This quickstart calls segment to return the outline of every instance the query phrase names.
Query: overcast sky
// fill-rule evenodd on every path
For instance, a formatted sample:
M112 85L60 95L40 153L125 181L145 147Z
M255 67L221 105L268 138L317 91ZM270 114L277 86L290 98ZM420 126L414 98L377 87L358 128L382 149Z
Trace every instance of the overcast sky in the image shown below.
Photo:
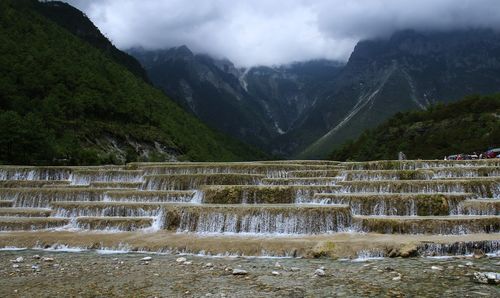
M72 4L84 11L106 36L121 49L140 46L151 49L172 47L185 44L196 53L206 53L216 57L226 57L240 66L269 65L323 58L346 61L358 40L368 38L385 37L397 30L405 29L428 30L446 30L483 27L500 29L500 0L297 0L67 0Z

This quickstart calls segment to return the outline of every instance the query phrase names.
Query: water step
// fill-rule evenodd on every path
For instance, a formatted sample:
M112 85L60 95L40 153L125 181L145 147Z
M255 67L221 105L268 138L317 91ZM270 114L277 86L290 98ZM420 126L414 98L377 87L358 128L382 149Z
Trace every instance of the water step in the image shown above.
M466 200L457 205L456 211L454 210L453 214L462 215L500 215L500 200L488 199L480 199L476 200Z
M496 177L500 176L500 167L496 166L474 166L472 167L460 167L438 168L430 168L428 169L434 172L434 178L456 178L465 177L469 178L474 177Z
M2 188L0 191L0 200L12 200L14 207L37 208L44 208L49 207L49 203L53 201L96 201L103 200L105 189L75 188L14 188L10 189L6 188Z
M267 164L290 164L311 165L322 165L337 166L342 164L342 163L338 161L322 160L280 160L272 160L270 161L261 161L258 163Z
M143 165L131 164L131 168L143 170L146 175L179 174L226 174L230 173L237 174L260 174L272 178L287 177L288 171L299 170L305 171L308 170L337 170L342 168L336 165L323 165L319 164L315 165L280 163L270 164L258 163L197 163L171 164L163 164L149 164Z
M322 204L349 204L354 215L378 215L401 216L410 216L449 215L461 202L474 197L474 194L450 194L438 193L426 194L404 193L336 193L332 194L325 193L314 195L314 202Z
M159 223L158 227L181 232L216 233L253 233L258 234L267 233L290 234L312 234L345 231L349 226L351 221L350 208L346 205L314 205L274 204L244 205L240 204L228 205L156 203L112 202L55 202L52 206L56 211L55 216L62 217L76 217L79 224L82 216L95 218L118 217L122 219L132 217L157 217ZM98 225L90 229L113 229L115 226L103 227L101 220Z
M94 188L113 189L138 189L142 186L142 182L91 182L89 186Z
M394 160L389 160L365 162L348 162L343 164L347 169L354 170L413 170L417 169L440 168L465 167L477 167L481 166L496 167L500 167L500 159L485 159L481 160L463 160L459 161L449 160L406 160L402 161Z
M74 171L71 177L72 184L79 185L88 185L92 182L142 182L143 171L139 170L103 170L98 169L94 170L84 170Z
M72 170L72 168L68 167L47 167L19 166L0 166L0 180L69 180Z
M292 178L296 178L317 177L337 177L341 171L340 169L336 170L299 170L289 171L287 177Z
M337 179L330 177L306 177L302 178L268 178L262 179L262 184L267 185L335 185Z
M263 234L322 234L347 231L351 224L351 216L349 207L345 205L333 206L303 205L299 206L291 204L280 205L276 204L270 205L196 205L180 207L180 216L177 226L177 232L218 233L242 233L258 235ZM167 226L171 227L177 224L170 219L174 217L171 212L167 212Z
M52 211L51 209L39 208L0 208L0 217L5 217L3 216L10 217L47 217L51 215Z
M62 218L40 217L0 217L0 231L7 231L30 230L37 230L54 228L66 226L69 222L69 219Z
M339 181L338 184L343 186L342 191L347 192L372 193L376 192L387 193L427 193L438 192L442 193L446 192L459 193L473 193L483 197L489 197L500 198L500 179L494 178L488 178L490 179L472 180L392 180L368 181Z
M149 175L144 177L145 181L144 182L143 189L154 190L192 190L197 188L202 185L235 185L258 184L265 175L247 174L237 174L231 173L225 174L217 173L215 174L183 174L161 175Z
M246 174L262 174L268 176L272 176L279 175L280 172L286 172L292 170L300 170L306 167L302 165L272 164L248 163L194 163L172 164L163 164L158 164L140 165L136 168L143 170L146 175L178 174L218 174L216 173L225 174L229 173Z
M12 207L14 202L13 200L0 200L0 207Z
M0 188L39 188L47 186L55 186L59 187L69 185L70 181L45 180L44 180L4 180L0 181Z
M52 202L51 205L52 209L55 210L54 217L104 217L110 216L113 217L151 217L156 216L163 210L167 208L166 203L150 202L113 202L105 201L107 202L70 201L66 202L63 201L59 202Z
M111 201L124 201L147 202L188 202L192 200L194 195L195 195L195 191L152 191L142 190L138 191L130 190L124 191L108 191L105 195L105 199Z
M434 175L434 172L427 170L348 170L346 171L342 171L339 175L341 180L347 181L366 180L421 180L432 179Z
M316 193L332 193L340 190L340 186L326 186L304 185L281 186L261 185L219 185L215 186L204 186L200 189L203 195L202 202L209 204L238 204L242 203L246 204L280 204L303 203L311 202Z
M76 227L80 229L87 230L119 231L133 231L141 229L150 228L153 223L153 218L149 217L77 217L76 220Z
M415 216L353 216L353 223L356 231L371 232L386 234L459 234L482 233L496 233L500 232L500 216L425 216L421 217Z

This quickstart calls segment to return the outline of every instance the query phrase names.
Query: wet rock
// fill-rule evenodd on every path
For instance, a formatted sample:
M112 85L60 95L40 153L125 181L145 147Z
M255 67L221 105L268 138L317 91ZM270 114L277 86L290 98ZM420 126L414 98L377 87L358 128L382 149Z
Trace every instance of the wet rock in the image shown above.
M53 262L54 260L54 258L48 257L44 257L43 256L42 261L47 262Z
M31 268L34 272L40 272L40 267L37 265L32 265Z
M241 269L233 269L232 272L233 275L246 275L249 273L245 270Z
M152 260L152 257L148 257L150 256L146 257L145 257L140 260L142 261L148 261Z
M488 284L500 284L500 273L492 272L474 272L474 280L479 283Z
M272 275L277 276L281 274L277 271L272 271Z
M188 260L184 257L180 257L176 259L176 262L179 263L183 263L187 261Z
M414 244L407 244L400 249L400 256L404 258L413 257L417 255L417 246Z
M486 257L486 254L480 249L475 249L473 253L473 257L474 259L478 259Z
M21 266L18 264L13 264L12 267L14 268L18 268Z
M33 255L32 258L37 260L41 258L40 255Z
M320 268L321 269L316 269L314 273L316 276L321 276L321 277L326 275L326 274L324 270Z
M472 262L468 262L464 265L470 267L474 265Z
M24 262L24 258L22 257L18 257L14 260L11 261L15 263L20 263Z
M393 281L397 281L401 280L402 276L400 275L397 276L392 278Z
M384 268L385 271L390 272L395 271L395 269L389 266L388 266Z
M393 258L400 256L400 254L398 250L393 248L393 249L390 250L388 254L388 257Z
M203 266L207 268L212 268L214 265L211 263L207 263Z
M431 266L431 269L434 270L441 271L445 269L441 266Z
M293 272L301 271L300 270L300 268L296 267L292 267L289 269Z
M190 261L186 261L181 264L185 265L190 265L193 263Z

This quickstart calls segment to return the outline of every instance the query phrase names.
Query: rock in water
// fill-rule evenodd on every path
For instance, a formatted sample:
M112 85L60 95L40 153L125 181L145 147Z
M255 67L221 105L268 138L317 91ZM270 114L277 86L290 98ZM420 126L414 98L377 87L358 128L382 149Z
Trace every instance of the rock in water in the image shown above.
M183 263L187 261L188 260L184 257L180 257L176 259L176 262L181 263Z
M432 266L431 269L434 270L442 271L444 268L441 266Z
M277 276L281 274L277 271L272 271L272 275Z
M479 283L488 284L500 284L500 273L492 272L474 272L474 280Z
M316 276L325 276L326 274L324 270L322 269L316 269L314 273Z
M17 258L12 262L16 263L20 263L24 262L24 258L23 257L19 257Z
M300 270L300 268L296 267L292 267L289 269L293 272L301 271Z
M245 270L241 269L233 269L232 272L233 275L246 275L249 273Z
M148 261L152 260L152 257L148 257L150 256L146 257L145 257L140 260L144 261Z

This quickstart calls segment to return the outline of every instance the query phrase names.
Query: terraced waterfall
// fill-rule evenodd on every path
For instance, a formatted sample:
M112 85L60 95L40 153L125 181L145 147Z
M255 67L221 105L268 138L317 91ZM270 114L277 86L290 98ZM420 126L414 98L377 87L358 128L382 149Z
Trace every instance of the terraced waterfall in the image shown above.
M385 161L359 163L343 163L327 161L292 161L229 163L133 163L122 166L80 167L36 167L0 166L0 247L38 247L75 246L85 248L184 252L212 254L355 257L362 255L385 256L402 256L470 254L478 250L490 254L498 254L500 243L500 159L472 161Z

